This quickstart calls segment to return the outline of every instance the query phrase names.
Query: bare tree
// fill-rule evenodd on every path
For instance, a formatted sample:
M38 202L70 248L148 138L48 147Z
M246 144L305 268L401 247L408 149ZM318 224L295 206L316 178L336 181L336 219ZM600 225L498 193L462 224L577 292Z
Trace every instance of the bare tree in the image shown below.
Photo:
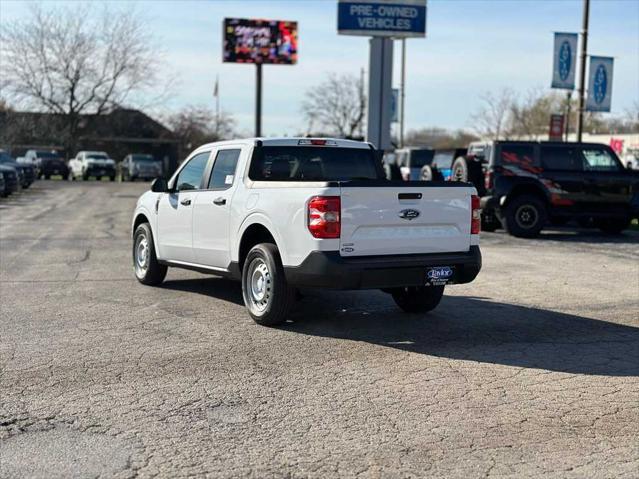
M553 92L547 93L541 88L531 89L521 100L513 100L511 106L508 130L511 136L522 137L529 139L540 139L548 135L549 125L551 115L555 113L562 114L566 109L566 101L563 95Z
M478 140L478 137L464 130L451 131L443 128L432 127L413 130L409 131L406 137L405 144L415 146L431 147L436 149L459 148L466 147L470 142Z
M499 139L508 136L507 128L514 97L513 91L507 88L505 88L496 93L488 92L480 97L482 102L478 111L471 115L472 127L479 135L491 139Z
M111 11L107 8L97 12L92 9L95 5L74 6L46 10L37 4L31 7L30 15L25 21L17 21L4 25L0 31L0 54L2 61L3 93L20 106L53 113L63 118L65 143L70 147L74 145L81 114L102 114L116 106L126 104L133 95L157 84L158 51L154 46L142 20L132 12Z
M364 85L363 76L330 74L323 82L307 91L305 100L302 105L302 111L309 124L309 130L315 128L338 136L351 138L363 136L364 119L366 110L366 96L364 92Z
M232 116L224 112L220 113L219 117L206 107L190 105L185 107L181 110L167 116L165 120L166 124L171 128L176 137L180 139L183 145L187 149L191 149L205 143L233 138L236 123Z

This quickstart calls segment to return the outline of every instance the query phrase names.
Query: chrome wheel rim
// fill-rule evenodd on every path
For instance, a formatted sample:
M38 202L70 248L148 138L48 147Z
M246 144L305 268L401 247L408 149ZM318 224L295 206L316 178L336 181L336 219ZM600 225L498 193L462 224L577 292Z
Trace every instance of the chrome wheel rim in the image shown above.
M267 308L272 296L272 280L270 272L265 262L260 258L256 258L251 262L246 279L245 289L252 309L259 313L264 312Z
M135 247L135 265L136 275L139 277L143 277L145 274L148 267L149 255L149 249L148 240L144 234L138 236Z
M539 214L537 210L534 206L530 205L521 205L517 210L515 214L515 218L518 226L524 229L529 229L535 226L539 218Z

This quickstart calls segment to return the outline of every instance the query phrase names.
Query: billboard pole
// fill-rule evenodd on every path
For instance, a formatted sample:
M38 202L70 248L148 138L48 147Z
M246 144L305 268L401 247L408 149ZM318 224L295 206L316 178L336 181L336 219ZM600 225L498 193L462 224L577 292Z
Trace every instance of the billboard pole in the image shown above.
M404 136L405 114L405 81L406 59L406 38L402 38L402 46L401 69L401 102L400 109L400 131L399 146L402 147L404 146Z
M585 78L587 54L588 27L589 21L589 12L590 0L584 0L582 35L581 50L580 54L581 60L581 64L579 84L579 106L577 128L577 134L576 141L581 143L582 139L585 92Z
M256 66L256 96L255 119L255 137L262 137L261 128L262 104L262 64L259 62L255 64Z

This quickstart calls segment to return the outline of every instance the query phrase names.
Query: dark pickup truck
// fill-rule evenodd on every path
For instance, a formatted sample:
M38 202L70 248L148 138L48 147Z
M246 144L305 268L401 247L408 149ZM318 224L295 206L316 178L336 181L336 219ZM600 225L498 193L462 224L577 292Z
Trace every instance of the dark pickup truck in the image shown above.
M617 234L628 227L632 218L639 217L639 172L626 169L612 149L604 144L584 143L494 141L472 143L468 148L467 160L477 162L482 165L484 185L475 185L481 193L482 219L482 230L491 231L502 226L512 235L520 237L533 237L539 234L546 224L562 224L574 218L582 225L591 224L608 233Z

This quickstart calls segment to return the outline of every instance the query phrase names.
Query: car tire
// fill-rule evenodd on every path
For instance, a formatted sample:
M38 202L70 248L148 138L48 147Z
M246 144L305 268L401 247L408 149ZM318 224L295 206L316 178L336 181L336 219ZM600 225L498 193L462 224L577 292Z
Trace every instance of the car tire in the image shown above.
M153 286L161 284L165 277L168 269L166 265L163 265L158 262L154 246L153 237L149 223L142 223L136 229L133 238L133 264L136 278L140 283Z
M480 196L484 196L486 191L484 182L484 178L481 164L476 161L470 160L464 157L459 157L453 161L451 168L451 177L450 181L455 181L471 183L475 186Z
M630 224L630 219L610 218L612 219L607 219L599 220L595 222L596 226L603 232L607 234L613 235L617 235L622 233L625 229L629 228Z
M538 236L546 223L547 219L546 205L539 197L531 195L522 195L516 197L509 202L504 211L504 227L509 234L516 237L525 238L532 238Z
M111 182L114 182L116 178L115 176L110 176L109 179Z
M407 313L424 313L432 310L436 308L440 302L444 291L445 286L422 286L420 287L415 287L393 288L388 290L392 296L397 306Z
M421 181L443 181L443 176L439 170L428 165L426 165L421 169L420 178Z
M45 180L50 180L50 178L51 176L47 174L45 174L44 177Z
M82 176L83 181L88 181L89 177L89 175L85 173L83 173Z
M266 326L272 326L284 322L295 300L295 290L288 285L277 247L271 243L262 243L253 247L246 256L242 271L242 292L244 303L252 319L258 324Z

